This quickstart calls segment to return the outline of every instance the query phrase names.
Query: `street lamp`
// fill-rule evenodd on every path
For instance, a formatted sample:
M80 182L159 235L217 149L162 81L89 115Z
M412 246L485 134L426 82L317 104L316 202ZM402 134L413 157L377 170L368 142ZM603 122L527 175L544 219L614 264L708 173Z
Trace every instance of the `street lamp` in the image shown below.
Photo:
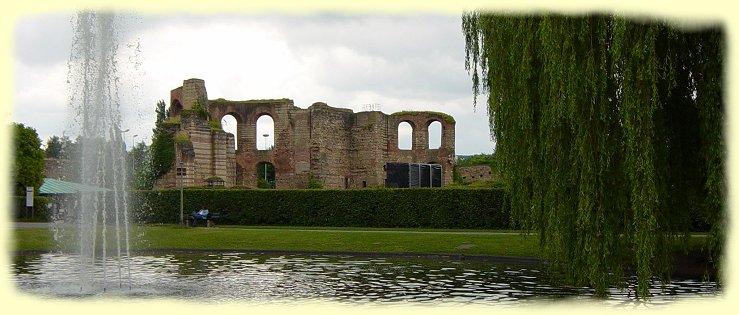
M184 220L183 201L183 189L182 176L184 176L184 169L183 167L184 163L179 161L178 165L178 169L177 174L179 178L180 194L180 225L184 227Z
M269 135L270 134L263 134L264 140L264 149L267 150L267 139ZM267 181L267 164L265 161L264 166L264 180Z
M127 130L119 131L119 133L120 133L122 138L123 138L122 134L126 133L130 131L130 129L125 129ZM120 140L124 142L123 144L124 144L124 149L125 147L125 141L122 140L124 139L122 139ZM116 140L117 142L117 139Z
M135 156L132 156L132 166L133 176L135 176L135 164L136 166ZM139 135L135 134L134 134L132 138L132 154L135 147L135 138Z

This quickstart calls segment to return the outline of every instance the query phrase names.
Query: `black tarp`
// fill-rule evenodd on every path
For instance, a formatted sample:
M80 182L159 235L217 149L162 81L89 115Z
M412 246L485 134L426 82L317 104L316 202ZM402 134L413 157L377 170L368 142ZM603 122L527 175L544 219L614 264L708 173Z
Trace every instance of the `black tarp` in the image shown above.
M441 165L437 164L407 163L386 163L385 168L386 174L385 187L392 188L423 187L441 187L442 183L442 169Z

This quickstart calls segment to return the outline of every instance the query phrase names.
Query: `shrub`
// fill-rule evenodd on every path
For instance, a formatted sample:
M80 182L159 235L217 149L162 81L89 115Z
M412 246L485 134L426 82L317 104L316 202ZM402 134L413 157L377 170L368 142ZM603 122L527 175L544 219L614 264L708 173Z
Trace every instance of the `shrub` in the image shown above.
M270 184L269 183L266 179L262 178L259 178L257 184L257 188L268 189L270 188Z
M183 132L180 132L176 133L174 138L174 142L179 144L186 143L190 143L191 141L189 135Z
M34 196L33 200L33 215L34 216L30 217L30 212L27 212L26 207L26 200L25 196L13 196L14 219L17 220L24 221L45 222L49 221L49 216L47 204L50 202L49 198L41 196Z
M308 181L307 188L310 189L322 189L323 187L323 183L315 178L316 177L310 176Z

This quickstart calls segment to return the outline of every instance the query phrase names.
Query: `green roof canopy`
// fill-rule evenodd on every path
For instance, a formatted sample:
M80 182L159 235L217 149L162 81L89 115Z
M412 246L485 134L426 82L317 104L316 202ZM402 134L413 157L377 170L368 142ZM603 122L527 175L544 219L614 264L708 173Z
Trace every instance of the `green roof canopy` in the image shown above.
M44 181L42 185L39 189L39 194L72 194L84 192L101 192L110 191L109 189L91 186L77 183L64 181L50 178L44 178Z

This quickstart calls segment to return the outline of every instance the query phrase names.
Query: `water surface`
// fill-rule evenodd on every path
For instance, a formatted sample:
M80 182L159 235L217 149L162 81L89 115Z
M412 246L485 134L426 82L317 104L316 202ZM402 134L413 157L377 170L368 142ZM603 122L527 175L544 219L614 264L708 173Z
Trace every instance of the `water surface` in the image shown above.
M76 256L56 253L16 255L13 266L17 288L22 292L45 297L62 298L103 298L111 296L141 299L162 297L210 303L231 302L267 303L308 299L345 303L369 302L378 303L416 303L422 305L445 303L484 304L518 304L536 301L591 300L612 305L630 305L640 303L634 294L636 287L634 279L628 279L628 285L623 289L612 288L607 300L592 299L593 289L585 287L569 287L556 284L534 265L519 265L488 262L435 259L374 258L334 255L273 255L235 252L224 253L180 252L132 256L130 260L132 273L129 279L124 273L117 279L116 265L99 263L92 269L79 269ZM663 304L682 299L698 297L713 297L721 295L715 283L682 278L664 286L656 282L651 292L655 295L647 302L651 305ZM80 273L90 273L97 281L91 284L80 285ZM104 272L108 277L100 277Z

